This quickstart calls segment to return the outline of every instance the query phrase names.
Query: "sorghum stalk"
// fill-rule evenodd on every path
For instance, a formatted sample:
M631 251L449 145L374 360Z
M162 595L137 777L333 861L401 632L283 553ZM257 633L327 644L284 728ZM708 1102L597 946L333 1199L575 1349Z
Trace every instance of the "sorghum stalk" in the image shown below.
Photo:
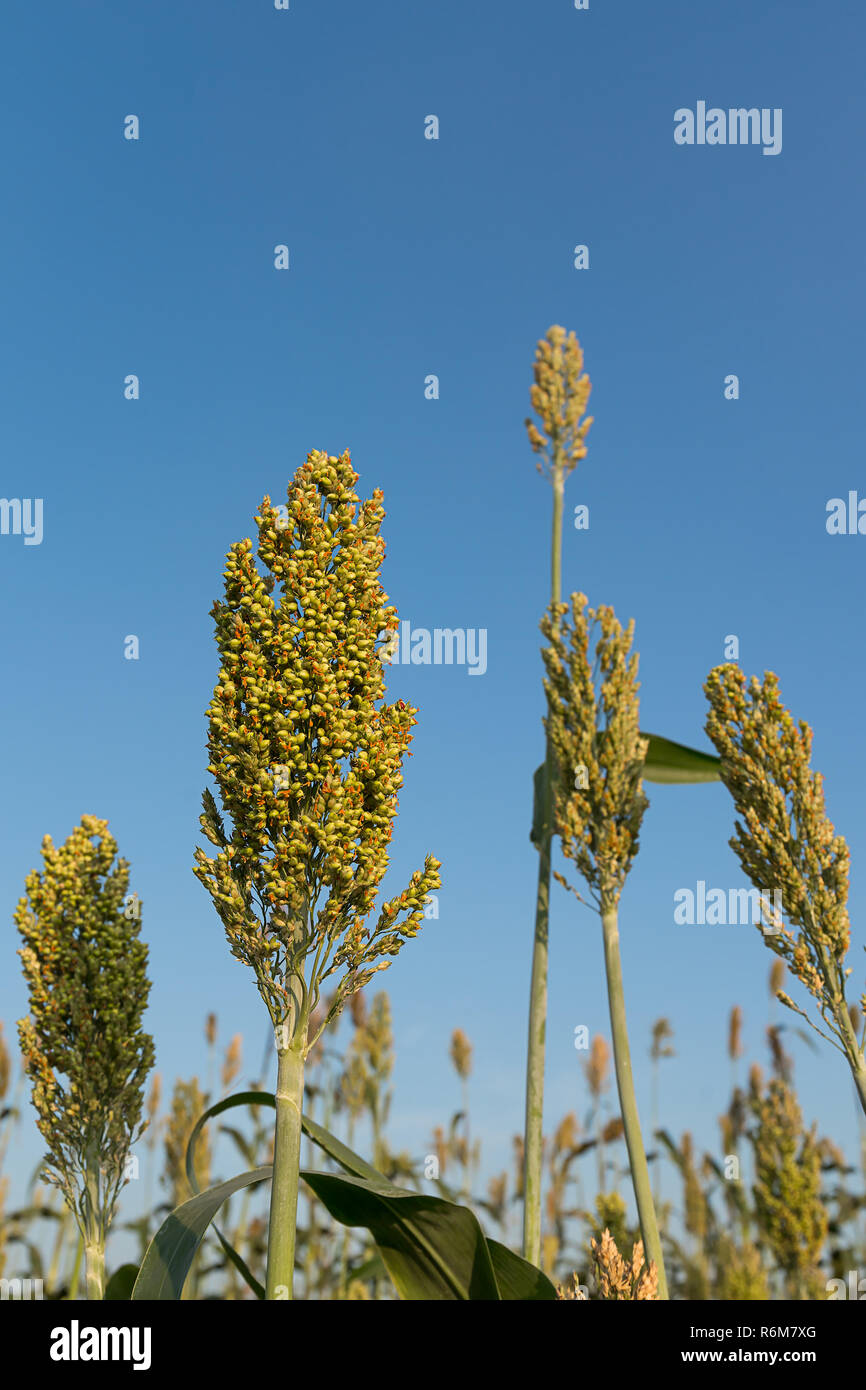
M624 884L638 850L640 825L648 803L641 784L647 742L639 733L637 655L631 652L633 623L624 631L609 606L587 611L585 595L572 594L570 622L565 617L569 605L559 604L544 620L541 628L550 645L544 651L549 712L547 726L557 766L554 822L565 856L573 862L585 881L601 918L616 1078L637 1207L647 1259L657 1267L659 1298L668 1298L663 1257L632 1076L619 945L618 908ZM591 627L597 622L600 630L596 651L599 691L589 652Z
M820 1027L780 989L778 1001L799 1015L847 1059L862 1108L866 1114L866 1056L852 1024L844 986L850 970L844 963L851 940L847 905L850 857L848 846L826 816L822 776L811 769L812 731L803 720L796 724L780 698L778 678L771 672L748 682L739 667L730 662L712 670L704 687L710 704L706 729L721 758L721 778L732 796L738 816L730 844L764 904L759 927L769 948L782 959L815 1000L824 1028ZM797 933L783 926L786 917Z
M304 1086L304 1058L302 1048L290 1047L279 1052L276 1097L276 1119L272 1197L270 1210L266 1294L267 1299L292 1298L299 1173L302 1131L301 1122Z
M627 1027L619 943L618 910L616 903L610 903L601 913L609 1007L613 1044L615 1074L636 1202L644 1245L650 1261L656 1261L659 1273L659 1297L667 1299L667 1292L659 1233L648 1165L642 1138L633 1078Z
M396 612L381 587L380 570L384 554L382 493L360 503L349 453L336 457L312 450L288 487L288 505L277 509L266 496L257 516L259 570L249 538L231 547L224 572L226 598L212 607L222 666L209 713L209 768L219 788L226 825L211 792L205 791L201 830L218 851L214 859L197 849L195 873L210 892L234 956L252 967L273 1027L278 1059L277 1111L266 1296L281 1299L292 1295L304 1062L324 1029L420 927L427 896L440 886L439 862L430 854L402 894L384 903L374 926L367 923L389 862L388 846L417 710L401 701L385 705L381 652L386 634L396 630ZM323 982L336 971L338 980L320 1022L311 1025Z
M25 944L19 951L29 989L30 1015L18 1023L25 1069L31 1080L39 1130L50 1147L46 1160L48 1180L59 1187L80 1231L85 1259L88 1299L103 1298L105 1240L120 1191L127 1180L127 1157L146 1126L141 1121L144 1082L153 1061L153 1041L140 1027L150 988L146 973L147 948L140 938L140 903L128 893L129 865L119 858L106 821L86 814L59 850L47 835L42 842L44 870L31 872L14 917Z
M583 373L583 355L575 335L555 324L537 346L530 400L541 421L541 431L530 418L525 422L532 448L548 466L553 492L551 559L551 604L558 605L561 598L562 522L565 478L586 454L585 438L593 419L583 419L591 388L589 377ZM539 822L533 827L539 862L529 1004L524 1157L524 1257L538 1266L541 1256L543 1144L543 1104L548 981L548 955L554 765L549 741L546 737L544 771L540 787ZM544 472L543 463L537 464L539 472Z

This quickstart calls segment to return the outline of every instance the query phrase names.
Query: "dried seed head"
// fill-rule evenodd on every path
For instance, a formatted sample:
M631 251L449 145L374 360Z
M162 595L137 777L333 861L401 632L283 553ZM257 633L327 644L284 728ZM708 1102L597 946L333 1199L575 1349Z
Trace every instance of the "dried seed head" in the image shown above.
M570 1152L576 1146L579 1129L577 1118L574 1112L570 1112L562 1120L554 1133L553 1142L553 1151L555 1155Z
M604 1127L602 1131L601 1139L604 1144L614 1143L624 1136L624 1124L621 1117L617 1116L610 1120Z
M471 1074L472 1060L472 1045L463 1031L458 1028L453 1031L450 1046L450 1057L456 1071L461 1080L467 1080Z
M175 1208L193 1195L186 1171L186 1155L193 1128L207 1107L207 1097L199 1087L196 1077L188 1082L177 1080L173 1091L165 1136L165 1167L162 1181L168 1186L171 1194L171 1207ZM193 1163L193 1169L200 1191L209 1186L211 1157L210 1137L206 1125L197 1137Z
M629 1301L658 1299L658 1272L654 1262L647 1267L644 1254L643 1244L640 1240L634 1244L631 1259L628 1263L623 1259L609 1230L605 1229L599 1241L592 1239L591 1243L600 1298L604 1300Z
M148 1119L148 1126L152 1125L155 1120L158 1113L161 1097L161 1077L160 1073L156 1072L152 1075L151 1083L146 1106L146 1111Z
M577 1300L588 1301L588 1295L581 1287L577 1273L572 1273L563 1285L557 1285L557 1300Z
M772 998L777 998L784 982L785 974L785 964L782 959L778 958L772 962L768 981L769 993Z
M6 1096L8 1090L10 1075L10 1057L3 1033L3 1025L0 1021L0 1101Z
M552 475L566 476L586 454L586 436L592 423L592 417L583 419L591 390L590 378L583 371L583 354L576 336L555 324L537 345L534 368L534 384L530 391L531 405L540 419L541 429L529 418L525 421L531 448L543 461L537 465L539 472L544 472L544 463Z
M675 1055L674 1049L666 1045L667 1040L673 1037L673 1030L668 1018L660 1018L653 1024L652 1033L652 1043L650 1053L652 1060L657 1060L661 1058L671 1057Z
M241 1070L242 1035L236 1034L232 1038L226 1050L221 1072L221 1083L224 1091L229 1089Z
M595 1035L592 1040L589 1057L584 1064L584 1069L590 1093L596 1101L607 1088L609 1079L610 1049L603 1036Z

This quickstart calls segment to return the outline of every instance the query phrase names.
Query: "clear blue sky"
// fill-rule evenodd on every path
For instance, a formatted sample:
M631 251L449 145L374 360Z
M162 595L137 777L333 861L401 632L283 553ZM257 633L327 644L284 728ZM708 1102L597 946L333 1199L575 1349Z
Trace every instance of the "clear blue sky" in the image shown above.
M203 1018L216 1010L223 1038L245 1034L244 1080L258 1068L265 1017L251 974L232 959L208 897L191 873L206 760L204 715L217 670L210 615L228 545L247 534L263 493L278 499L309 449L351 450L362 493L385 489L386 590L413 625L488 629L488 673L416 665L392 669L388 691L421 707L394 840L394 886L432 850L444 863L440 914L384 975L396 1016L393 1139L419 1156L460 1099L446 1053L453 1026L474 1040L473 1121L490 1166L510 1162L510 1136L522 1128L527 997L537 862L528 839L532 774L543 748L538 622L547 599L550 497L524 436L534 344L553 322L578 332L593 384L588 457L568 484L567 503L590 506L590 531L565 533L564 583L636 620L645 728L705 747L703 680L736 633L746 671L776 670L788 706L812 723L831 816L852 847L853 979L863 988L864 894L862 593L866 538L827 536L826 501L866 485L862 439L864 281L861 87L865 13L853 4L596 0L582 13L569 2L296 0L282 13L268 1L47 4L7 8L0 47L4 199L0 402L3 497L44 499L43 544L0 535L3 635L0 893L7 927L0 971L0 1014L10 1035L26 1004L11 916L45 832L62 841L85 811L108 818L141 896L154 985L148 1019L165 1079L204 1073ZM713 1147L731 1079L724 1049L729 1006L743 1005L749 1055L764 1064L770 956L751 928L676 927L672 895L680 886L744 884L728 842L733 810L722 787L651 788L640 857L622 900L623 961L640 1101L649 1122L649 1028L663 1014L673 1021L677 1056L663 1070L662 1119ZM574 1026L608 1033L599 924L554 888L547 1090L549 1125L586 1103ZM674 144L674 111L698 103L783 109L783 152ZM853 1151L854 1104L842 1061L826 1046L814 1054L788 1035L806 1114ZM272 268L277 243L290 246L290 271ZM140 637L140 661L123 660L125 635ZM141 400L124 400L126 374L140 376ZM590 269L572 268L575 244L589 245ZM140 117L141 139L122 138L126 115ZM727 374L740 376L740 400L723 399ZM427 374L440 376L440 400L424 399ZM440 140L424 140L427 115L440 117ZM33 1126L18 1155L41 1152Z

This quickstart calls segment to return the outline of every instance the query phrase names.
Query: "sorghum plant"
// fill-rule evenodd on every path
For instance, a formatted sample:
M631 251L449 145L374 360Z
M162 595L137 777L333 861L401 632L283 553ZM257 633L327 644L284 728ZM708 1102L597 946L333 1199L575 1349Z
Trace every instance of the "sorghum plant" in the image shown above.
M763 1093L757 1073L753 1073L750 1097L751 1110L757 1122L752 1138L755 1160L754 1202L759 1228L786 1280L788 1298L809 1299L821 1296L824 1282L817 1267L828 1234L828 1215L821 1199L821 1151L814 1130L804 1133L801 1112L794 1094L782 1080L774 1079Z
M642 790L642 770L648 742L639 733L637 655L631 652L633 623L624 631L610 606L591 611L583 594L572 594L570 622L567 604L553 605L541 628L549 646L543 652L547 675L545 682L549 711L546 726L555 764L554 824L566 857L577 867L601 916L616 1078L633 1183L645 1249L658 1270L659 1297L667 1298L662 1252L634 1088L627 1031L619 943L618 912L620 896L638 848L639 829L648 802ZM594 625L599 627L595 658L600 676L597 690L589 648ZM557 880L570 887L559 873Z
M140 939L140 904L128 902L129 865L119 858L106 821L86 814L64 844L57 849L48 835L42 841L43 870L30 873L14 916L25 945L19 950L29 991L30 1015L18 1023L19 1041L41 1133L49 1147L46 1178L60 1189L75 1218L84 1243L88 1299L103 1298L105 1238L125 1176L128 1154L145 1127L140 1124L144 1084L154 1058L153 1041L140 1027L151 986L146 974L147 947Z
M596 1281L601 1299L620 1301L655 1300L659 1299L658 1272L654 1263L646 1264L642 1241L634 1244L630 1263L623 1258L609 1230L605 1229L599 1241L592 1240Z
M730 663L712 670L704 687L710 704L706 729L721 758L721 778L733 798L738 817L730 844L752 884L762 895L781 894L781 915L766 902L765 920L759 926L768 945L814 998L826 1033L780 989L776 997L840 1051L848 1062L862 1107L866 1113L866 1063L862 1036L854 1031L844 985L850 970L844 964L850 941L848 910L849 850L843 837L837 835L825 812L822 776L810 768L812 731L805 722L796 723L781 701L777 676L768 672L761 683L753 676L748 685L741 669ZM781 918L787 917L796 932L784 927Z
M177 1078L172 1094L164 1139L164 1164L163 1181L169 1187L171 1208L174 1209L193 1195L186 1171L186 1152L192 1132L198 1120L207 1108L209 1096L201 1091L196 1076L187 1082ZM211 1158L209 1133L205 1130L198 1139L194 1155L194 1173L199 1191L209 1186Z
M257 516L259 572L249 538L232 545L227 557L224 600L212 608L222 668L209 710L209 771L218 785L227 827L210 792L204 794L203 832L218 851L214 859L197 850L195 872L211 895L235 957L252 968L275 1031L278 1057L275 1146L267 1277L267 1298L291 1297L305 1060L318 1037L352 993L363 987L419 929L427 895L440 886L439 862L430 855L402 894L384 903L373 926L367 924L387 865L403 759L409 748L417 710L400 701L385 705L380 640L397 622L379 580L384 551L382 493L360 503L348 451L339 457L312 451L288 489L288 506L278 510L266 496ZM336 975L331 1005L314 1034L308 1027L324 980Z
M551 605L560 604L563 503L565 480L587 453L585 440L593 418L583 418L591 390L590 378L583 371L583 353L575 335L555 324L537 346L530 400L541 424L541 430L529 417L525 422L531 447L539 457L538 472L549 474L553 491L551 562ZM543 1102L548 966L549 904L551 868L553 762L548 737L540 786L536 786L537 821L532 834L539 853L539 866L530 994L526 1095L524 1201L524 1257L538 1264L541 1245L541 1199L543 1152Z

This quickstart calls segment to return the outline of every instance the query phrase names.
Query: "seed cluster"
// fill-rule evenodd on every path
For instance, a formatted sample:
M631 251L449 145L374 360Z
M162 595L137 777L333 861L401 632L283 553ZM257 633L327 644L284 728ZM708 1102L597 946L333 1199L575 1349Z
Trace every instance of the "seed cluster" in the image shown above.
M591 416L581 422L592 389L589 376L583 372L584 358L576 335L555 324L537 345L534 367L534 383L530 390L531 403L541 422L541 431L529 417L525 423L531 447L543 459L536 467L543 474L545 463L549 472L559 469L567 476L586 455L586 436L593 421Z
M212 608L222 669L209 709L209 771L216 781L229 831L210 792L204 793L203 833L220 850L214 859L197 850L195 872L211 894L235 957L252 966L275 1025L295 1024L317 1006L320 982L335 971L342 972L327 1021L419 930L427 895L440 886L439 862L430 855L402 894L383 905L373 929L366 924L389 861L388 851L416 710L403 702L383 704L384 678L379 649L398 619L379 582L384 553L382 492L360 503L349 453L336 457L312 451L288 489L288 506L277 509L266 496L257 515L259 572L249 538L230 547L224 574L225 597ZM303 967L312 955L309 979Z
M122 858L115 863L117 847L105 821L86 814L65 843L57 849L48 835L42 841L43 870L31 872L13 918L25 943L19 951L29 991L29 1015L17 1025L24 1065L31 1080L39 1130L49 1146L48 1179L59 1186L81 1221L97 1219L107 1226L124 1179L124 1168L131 1145L139 1136L144 1082L154 1060L153 1040L140 1026L149 994L146 945L139 939L140 912L123 905L128 896L129 866Z
M844 960L851 940L848 911L849 849L826 815L822 775L811 770L812 731L803 720L797 725L780 700L778 677L768 671L761 683L753 676L747 686L745 675L735 664L724 664L712 670L704 687L710 704L706 729L721 758L721 778L733 798L738 817L730 844L750 881L764 894L781 889L783 911L797 935L776 921L777 930L765 936L768 945L812 994L830 1031L839 1036L838 1023L844 1006ZM840 1040L845 1051L850 1051L850 1031L843 1023ZM781 990L777 996L792 1009L796 1007Z
M549 646L543 650L549 713L546 722L556 759L555 822L565 856L574 862L601 908L616 905L638 848L641 821L648 804L640 781L648 742L639 733L638 656L630 653L634 623L624 631L610 606L588 609L585 594L572 594L570 621L567 604L553 605L540 626ZM598 692L589 651L594 625L599 628L595 659L600 677Z

